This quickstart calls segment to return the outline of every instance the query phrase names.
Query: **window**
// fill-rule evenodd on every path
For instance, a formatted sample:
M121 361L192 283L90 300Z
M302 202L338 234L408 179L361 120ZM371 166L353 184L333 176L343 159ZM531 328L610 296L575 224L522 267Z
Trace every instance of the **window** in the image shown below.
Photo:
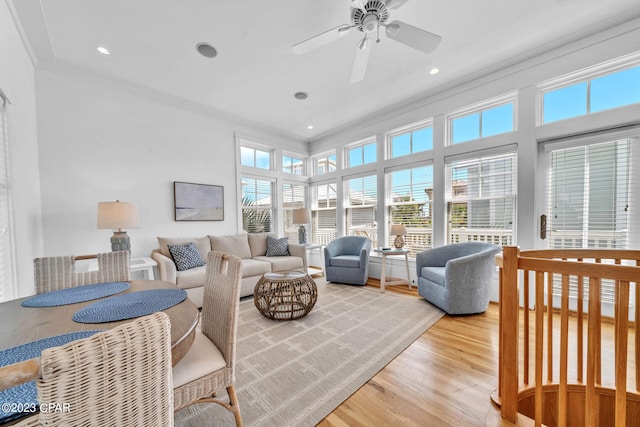
M593 76L580 81L567 84L562 84L567 78L557 82L546 83L540 86L542 97L542 123L548 123L632 104L640 102L640 66L635 66L603 75L593 72ZM585 74L584 70L580 74Z
M515 116L514 112L515 100L515 94L511 94L482 104L483 105L466 108L462 111L453 113L449 116L449 139L451 144L455 144L500 134L515 131Z
M346 217L346 235L359 235L367 237L372 241L372 246L377 246L377 225L376 218L377 196L377 178L375 174L370 176L348 179L344 182L345 199Z
M346 150L346 163L347 167L354 167L376 162L376 143L374 140L373 142L369 141L348 147Z
M304 161L294 157L284 156L282 157L283 167L283 172L298 175L304 175Z
M293 209L303 208L305 204L305 185L289 184L285 183L283 186L283 192L282 196L283 204L283 218L284 236L288 237L291 243L298 243L298 228L293 222Z
M331 152L333 153L314 157L315 171L316 175L319 175L335 171L336 169L336 156L335 152Z
M545 147L549 166L547 204L547 243L550 248L570 249L575 248L605 248L628 249L634 247L631 230L634 218L630 217L631 205L634 201L631 195L638 194L638 182L632 170L632 151L637 140L626 138L567 147L555 145ZM602 280L602 301L607 305L615 304L615 285L612 281ZM557 297L561 295L561 281L559 277L554 277L553 286L553 294ZM570 283L570 297L577 298L577 281L574 276ZM584 286L586 296L588 293L588 286Z
M273 226L274 211L272 203L273 197L273 183L270 181L246 177L242 177L241 181L242 191L242 221L243 229L249 233L274 231Z
M312 242L316 244L321 244L325 245L336 238L337 234L337 198L336 183L318 184L314 186L316 204L312 209Z
M386 176L386 201L389 222L387 226L388 246L392 246L395 236L390 235L390 224L404 224L408 233L404 236L405 246L411 251L410 256L414 257L418 252L423 251L432 247L432 210L433 188L433 167L429 165L416 167L388 172Z
M431 125L427 126L419 127L411 130L405 130L400 133L392 134L389 137L389 154L390 158L394 158L433 149L433 129Z
M270 170L271 168L271 154L269 151L265 151L245 146L241 146L241 165L251 167Z
M484 241L500 245L513 245L515 241L515 222L516 170L516 157L513 153L457 161L447 162L446 167L447 186L446 190L448 226L448 243L454 243L470 241Z
M8 135L6 106L8 102L0 91L0 135L0 302L7 300L12 299L14 295L13 282L12 233L12 228L10 210L11 203L9 177Z

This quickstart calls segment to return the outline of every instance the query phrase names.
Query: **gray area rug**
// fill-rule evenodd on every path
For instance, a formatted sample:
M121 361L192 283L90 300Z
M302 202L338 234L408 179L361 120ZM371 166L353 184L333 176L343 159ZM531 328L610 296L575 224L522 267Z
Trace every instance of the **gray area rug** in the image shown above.
M443 312L421 299L391 292L381 293L374 288L333 284L317 278L319 295L317 304L306 317L292 321L273 321L262 316L255 307L251 298L240 303L240 322L238 332L236 386L244 426L314 426L331 412L443 316ZM235 426L233 416L217 404L197 404L176 413L176 427Z

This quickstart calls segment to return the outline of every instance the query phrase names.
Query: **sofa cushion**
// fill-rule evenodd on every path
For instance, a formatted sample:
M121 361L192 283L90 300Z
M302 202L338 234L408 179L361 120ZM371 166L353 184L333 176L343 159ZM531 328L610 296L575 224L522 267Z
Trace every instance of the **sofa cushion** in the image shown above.
M266 255L267 257L280 256L289 256L288 247L288 238L286 237L280 238L276 238L272 236L267 236L267 246Z
M423 267L420 272L421 277L423 277L428 280L437 284L444 286L445 282L444 277L445 279L445 267Z
M199 254L196 246L194 242L183 245L175 245L169 244L167 245L178 271L182 271L197 267L203 266L205 263Z
M253 259L263 261L269 263L273 272L279 271L294 270L299 270L304 267L302 258L295 256L282 256L274 257L261 256Z
M206 266L198 267L183 271L178 271L176 277L176 284L179 288L183 289L187 289L204 286L206 271Z
M220 236L209 236L211 246L211 250L231 254L243 259L251 258L251 251L249 246L247 234L242 232L241 234Z
M248 233L248 239L252 257L261 256L265 256L267 249L267 236L269 235L275 237L277 237L273 234L269 233Z
M271 271L271 264L265 261L257 259L252 259L242 259L242 277L250 277L260 275L262 275Z
M340 255L334 257L330 259L330 265L336 267L360 268L360 255Z
M194 242L202 259L206 261L208 253L211 251L211 246L209 238L205 236L200 238L186 238L164 237L157 237L160 247L160 251L163 255L172 259L171 255L168 248L168 244L177 245L182 245Z

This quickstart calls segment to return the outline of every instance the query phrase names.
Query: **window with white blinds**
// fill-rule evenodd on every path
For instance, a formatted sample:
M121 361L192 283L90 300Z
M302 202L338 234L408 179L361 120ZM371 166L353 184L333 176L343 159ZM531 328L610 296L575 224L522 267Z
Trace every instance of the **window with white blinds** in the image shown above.
M250 233L275 231L273 225L274 212L273 203L274 183L268 180L246 177L242 177L241 181L242 193L242 216L243 230Z
M387 226L388 246L392 246L395 236L390 235L390 224L404 224L408 233L404 237L405 247L411 251L409 256L414 257L417 253L432 247L432 210L433 188L433 165L424 165L411 168L391 171L385 174L386 182L386 203L389 222Z
M9 179L9 169L7 115L6 107L7 101L0 95L0 301L8 300L13 298L13 271L12 246L12 228L10 210L11 203Z
M284 236L288 237L289 241L292 243L298 243L298 226L293 223L293 209L303 208L305 204L305 186L302 185L283 183L282 198L283 202L282 206L283 214L283 218Z
M312 243L326 245L337 237L337 184L333 182L331 183L317 184L312 188L315 195L315 204L312 208Z
M492 155L457 161L446 161L446 193L448 224L448 243L472 241L484 241L502 246L515 244L515 229L517 160L515 152L506 154Z
M368 237L372 242L372 246L377 246L377 228L376 217L377 195L377 175L371 175L362 177L347 179L344 182L346 218L346 235L359 235Z
M632 154L634 139L617 139L608 141L563 148L551 148L547 150L549 169L547 202L548 200L547 241L549 248L565 249L578 248L607 248L628 249L632 247L631 237L632 219L631 215L633 201L630 194L640 194L638 180L634 177L632 166ZM614 286L612 282L602 281L602 302L614 304L615 300ZM561 287L560 278L554 278L554 295L561 295ZM574 279L570 286L570 296L577 297L577 284ZM585 298L589 287L585 286Z

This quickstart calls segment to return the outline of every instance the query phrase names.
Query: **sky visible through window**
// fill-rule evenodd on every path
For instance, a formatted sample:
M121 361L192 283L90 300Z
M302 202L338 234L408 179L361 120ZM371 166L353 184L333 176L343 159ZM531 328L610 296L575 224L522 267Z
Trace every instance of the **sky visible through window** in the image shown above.
M640 102L640 65L630 68L591 79L547 92L543 94L543 123L548 123L628 105Z

